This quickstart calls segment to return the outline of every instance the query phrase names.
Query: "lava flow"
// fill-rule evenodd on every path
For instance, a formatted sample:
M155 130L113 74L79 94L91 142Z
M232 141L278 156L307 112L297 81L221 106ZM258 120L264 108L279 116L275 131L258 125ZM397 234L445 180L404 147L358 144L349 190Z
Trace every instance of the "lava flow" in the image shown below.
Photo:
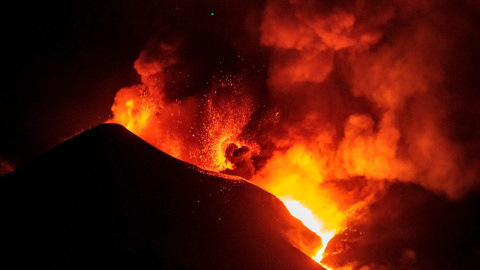
M160 37L155 37L142 51L134 66L141 79L140 84L120 89L112 107L113 117L109 121L119 123L164 152L205 169L243 177L273 194L283 201L291 213L322 238L323 246L318 248L320 254L306 254L320 261L330 239L336 234L353 237L348 228L357 221L365 222L369 207L380 199L390 184L399 182L413 184L451 199L461 198L466 192L479 186L478 152L471 150L478 144L475 127L456 128L467 113L474 118L475 110L459 113L463 107L472 107L476 99L462 99L457 90L463 87L467 97L470 85L452 76L447 76L448 72L461 74L460 78L470 78L472 73L459 66L460 61L468 62L463 53L458 53L459 48L468 49L462 42L470 38L470 32L464 31L474 17L460 16L460 10L474 9L472 0L456 7L447 3L421 4L414 1L345 1L351 4L333 2L268 0L260 11L237 9L232 13L228 6L222 7L236 23L225 23L229 16L221 17L221 9L204 24L193 25L181 20L175 21L180 27L165 20ZM335 256L350 249L339 241L330 253L329 266L361 268L363 263L350 261L349 256ZM413 260L409 246L395 253L401 262ZM215 30L211 36L205 26ZM461 28L450 25L461 22ZM460 58L444 57L457 54ZM450 18L447 23L440 18Z
M316 216L313 215L312 211L305 207L299 202L294 200L281 198L283 199L285 205L292 215L302 221L303 224L312 231L321 237L323 246L319 249L317 253L313 258L315 261L320 262L323 256L327 243L332 239L336 232L335 230L326 230L325 225L322 221L318 220Z

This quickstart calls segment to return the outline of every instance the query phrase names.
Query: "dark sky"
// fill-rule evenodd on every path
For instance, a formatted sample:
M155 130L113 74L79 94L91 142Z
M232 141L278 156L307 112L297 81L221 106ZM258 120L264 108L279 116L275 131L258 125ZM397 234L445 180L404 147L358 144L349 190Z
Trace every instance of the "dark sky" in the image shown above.
M0 92L0 121L2 125L0 141L0 154L5 159L17 165L38 155L64 140L83 130L101 123L108 119L115 94L121 87L132 84L138 80L133 66L133 62L148 38L151 24L152 10L143 8L141 4L133 4L126 1L59 1L55 3L6 1L1 7L6 16L2 16L2 88Z
M140 79L132 65L153 35L175 36L172 30L192 36L195 50L192 55L205 53L215 54L222 48L210 48L212 44L221 44L221 34L244 38L234 30L242 31L243 25L235 23L253 9L262 10L262 0L249 3L216 1L205 3L191 0L175 1L108 1L55 1L47 3L20 3L16 1L6 1L1 9L9 16L2 16L2 88L0 94L0 119L2 126L0 141L0 158L16 167L80 132L104 122L111 117L111 108L116 92L123 87L138 83Z

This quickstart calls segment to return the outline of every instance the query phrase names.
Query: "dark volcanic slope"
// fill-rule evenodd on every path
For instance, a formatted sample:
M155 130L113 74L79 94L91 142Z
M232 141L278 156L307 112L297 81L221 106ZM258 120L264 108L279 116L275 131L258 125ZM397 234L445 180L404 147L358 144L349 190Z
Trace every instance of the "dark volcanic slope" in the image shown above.
M2 217L0 230L1 260L3 265L9 262L20 268L78 268L119 267L169 269L323 269L286 241L286 235L297 235L298 241L310 241L315 244L319 239L289 215L283 204L272 195L245 181L229 180L204 173L194 167L162 153L120 126L104 124L92 129L64 143L22 168L0 180L0 206Z

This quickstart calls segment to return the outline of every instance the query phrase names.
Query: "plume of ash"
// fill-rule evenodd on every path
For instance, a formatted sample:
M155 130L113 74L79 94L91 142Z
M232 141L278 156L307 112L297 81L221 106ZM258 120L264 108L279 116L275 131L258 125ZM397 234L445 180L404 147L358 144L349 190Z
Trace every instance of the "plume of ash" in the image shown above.
M305 149L322 171L316 174L317 184L337 179L359 178L370 180L412 182L451 198L458 198L480 185L480 157L477 150L480 145L478 78L480 36L478 30L479 5L474 1L451 2L379 1L346 0L342 1L268 0L261 11L254 9L259 4L246 4L244 8L217 4L218 14L238 14L231 17L226 16L216 22L211 18L198 18L198 25L187 24L177 19L178 26L169 25L166 19L160 22L162 33L142 51L134 66L141 77L141 84L119 90L113 106L114 121L122 123L154 145L178 158L209 168L241 175L262 183L273 168L269 162L289 157L289 152Z
M299 100L301 104L290 104L293 108L282 121L288 122L288 129L302 124L301 120L314 115L318 120L314 129L331 123L337 127L330 137L337 139L332 158L335 167L334 176L341 177L364 176L369 179L386 179L419 183L426 188L456 198L479 185L479 156L471 151L479 146L479 109L474 107L478 100L476 80L469 76L479 67L474 59L478 59L479 34L477 30L478 5L469 2L465 3L397 1L346 1L272 0L267 2L261 27L260 43L273 49L269 66L269 88L278 99ZM290 145L303 142L297 138L291 138ZM285 140L289 139L288 134L274 134ZM311 137L307 135L304 140L311 141Z

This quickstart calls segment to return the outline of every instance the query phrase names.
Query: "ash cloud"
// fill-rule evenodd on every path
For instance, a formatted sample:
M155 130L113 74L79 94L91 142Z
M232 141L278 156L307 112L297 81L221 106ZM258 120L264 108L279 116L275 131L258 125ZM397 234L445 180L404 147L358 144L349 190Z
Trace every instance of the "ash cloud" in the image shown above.
M372 3L361 1L320 2L271 0L267 2L261 27L261 44L273 48L269 68L269 88L275 95L284 96L292 100L300 100L302 109L288 112L291 123L312 114L319 118L319 124L331 123L337 126L336 133L331 135L337 140L336 158L338 167L337 176L364 176L370 179L390 179L417 183L427 188L454 198L460 197L472 188L477 188L479 183L479 156L472 153L472 148L478 148L479 144L474 134L479 133L478 109L473 109L479 100L475 83L477 79L468 75L479 69L477 64L479 39L477 14L470 2L460 3L439 2L384 1ZM458 123L459 111L464 113L463 123L470 122L466 128L446 127L447 123ZM459 104L467 105L461 110Z
M480 35L478 31L478 5L471 1L454 3L446 2L382 1L378 2L346 1L269 0L264 3L224 4L213 2L209 5L185 3L165 4L165 10L155 24L156 35L141 53L134 65L143 83L134 89L122 90L117 97L123 94L139 99L149 98L153 106L144 105L151 115L177 115L178 119L172 121L170 137L178 137L182 141L191 141L187 130L201 130L205 133L211 117L193 117L207 108L205 97L218 93L231 101L224 104L248 103L238 110L246 111L239 122L225 116L233 130L229 137L254 142L261 149L252 157L265 160L254 171L260 171L276 149L285 149L297 144L307 145L321 133L328 133L330 158L329 179L363 176L372 180L390 180L412 182L451 198L459 198L479 185L480 158L477 150L480 145L478 78ZM202 142L195 142L192 147L206 147L208 138L203 135ZM173 127L173 122L182 123L180 129ZM121 99L113 107L124 106ZM293 135L299 128L303 134Z

